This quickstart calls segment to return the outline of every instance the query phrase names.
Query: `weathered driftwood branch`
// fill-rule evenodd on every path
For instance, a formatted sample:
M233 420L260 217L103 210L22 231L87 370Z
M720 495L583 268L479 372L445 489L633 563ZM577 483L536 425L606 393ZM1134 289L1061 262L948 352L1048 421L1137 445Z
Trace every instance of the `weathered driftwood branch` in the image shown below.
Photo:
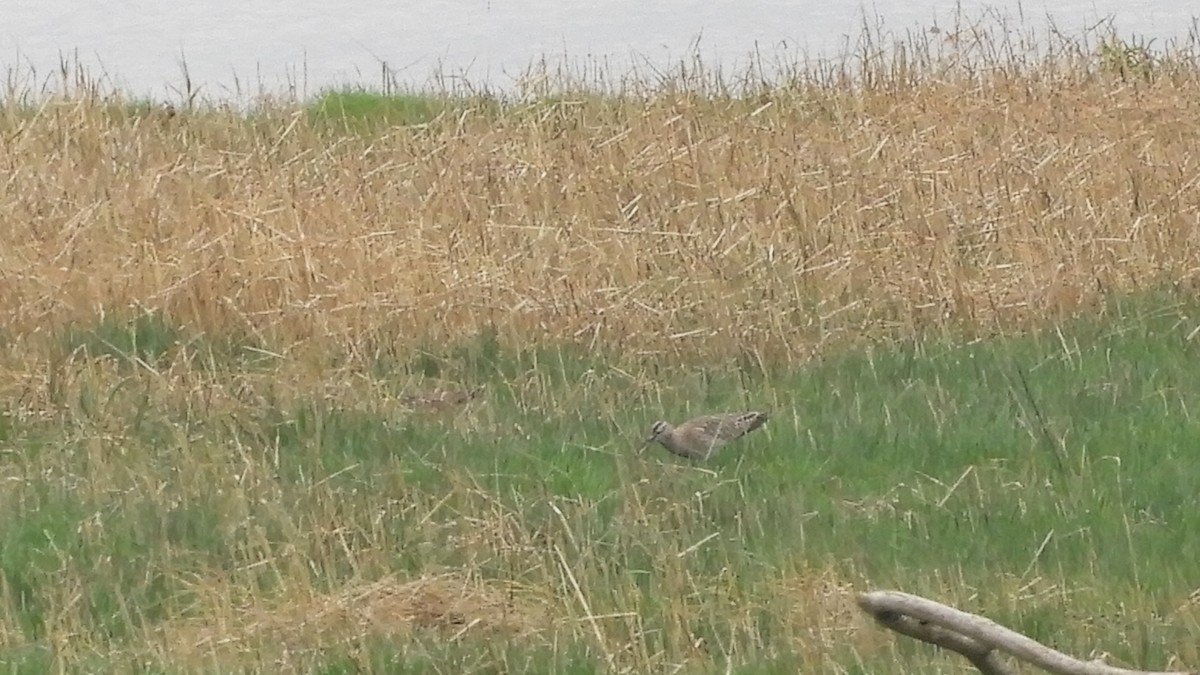
M965 636L937 625L924 622L905 615L889 611L877 612L868 609L876 621L901 634L959 653L968 659L984 675L1017 675L1017 672L1002 661L999 654L991 647Z
M1001 651L1056 675L1200 675L1200 671L1174 672L1155 672L1131 670L1110 666L1098 661L1081 661L1045 646L1030 638L987 619L917 596L895 591L878 591L860 594L857 599L858 605L880 623L900 633L963 655L984 675L1014 675L1015 671L1000 661L997 651Z

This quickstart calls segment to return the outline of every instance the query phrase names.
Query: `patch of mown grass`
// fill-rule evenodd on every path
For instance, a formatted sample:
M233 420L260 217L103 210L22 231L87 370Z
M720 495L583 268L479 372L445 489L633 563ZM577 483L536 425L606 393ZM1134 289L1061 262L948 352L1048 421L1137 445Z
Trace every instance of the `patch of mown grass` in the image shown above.
M485 95L467 97L444 94L410 93L381 93L360 89L326 90L307 106L309 117L312 121L351 130L374 130L399 126L418 126L432 123L448 113L468 109L478 112L498 109L499 104L496 99Z

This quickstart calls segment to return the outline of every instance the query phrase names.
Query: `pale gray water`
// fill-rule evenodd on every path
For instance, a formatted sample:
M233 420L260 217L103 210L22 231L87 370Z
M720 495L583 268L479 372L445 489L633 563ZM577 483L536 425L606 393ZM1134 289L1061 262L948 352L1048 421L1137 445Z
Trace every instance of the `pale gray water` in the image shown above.
M52 75L62 54L75 56L94 74L105 73L113 85L140 95L170 99L183 82L179 61L185 59L192 79L208 98L232 98L238 80L244 95L262 87L279 92L291 82L299 95L310 95L328 86L352 83L378 87L385 62L403 84L424 86L433 72L465 76L469 82L504 90L539 55L576 62L605 57L613 70L623 71L633 62L661 67L697 52L705 63L737 67L755 48L769 58L835 57L848 36L859 36L864 16L898 35L953 23L957 5L969 17L976 17L985 6L1035 27L1046 24L1048 14L1063 31L1077 33L1109 16L1121 36L1184 40L1200 11L1194 2L1179 0L1080 0L1009 2L875 0L869 3L803 0L423 0L408 3L391 0L106 0L0 0L0 68L10 73Z

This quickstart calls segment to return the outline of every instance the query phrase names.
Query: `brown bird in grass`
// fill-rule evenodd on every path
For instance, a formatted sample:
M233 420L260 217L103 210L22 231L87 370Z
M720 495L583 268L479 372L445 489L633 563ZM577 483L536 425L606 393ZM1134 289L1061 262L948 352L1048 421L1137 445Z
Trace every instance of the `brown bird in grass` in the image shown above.
M752 412L728 413L700 416L675 426L665 421L656 421L651 427L649 437L645 439L644 444L656 441L674 454L691 459L707 460L721 447L762 426L769 419L765 412Z
M483 391L484 387L480 386L468 390L448 388L437 388L427 391L404 394L401 398L403 402L411 406L416 407L437 410L441 410L465 404L473 400Z

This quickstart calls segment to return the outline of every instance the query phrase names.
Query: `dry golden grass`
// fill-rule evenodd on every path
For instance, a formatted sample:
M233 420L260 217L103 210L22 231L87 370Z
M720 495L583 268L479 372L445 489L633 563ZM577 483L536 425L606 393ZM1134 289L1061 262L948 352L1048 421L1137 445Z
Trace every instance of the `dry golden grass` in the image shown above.
M876 57L865 65L867 85L852 85L847 70L826 70L740 99L693 93L563 100L454 111L427 125L359 136L325 132L302 112L274 109L251 120L231 114L128 115L91 97L53 98L30 115L10 104L1 114L7 179L0 189L4 328L28 354L46 332L130 308L161 309L173 324L216 335L242 334L282 353L332 348L351 355L457 340L493 325L505 344L552 339L610 346L640 353L751 354L801 359L826 343L948 326L991 332L1052 313L1077 311L1114 289L1193 280L1197 273L1200 142L1193 120L1200 77L1177 62L1159 66L1154 78L1130 78L1062 50L1039 61L979 64L978 54L996 49L987 36L961 34L948 56L933 57L942 44L909 44L905 62Z
M542 588L468 578L458 573L445 573L404 581L391 576L307 598L296 592L276 601L259 597L238 598L237 590L210 579L196 581L203 600L187 616L164 623L146 644L154 656L176 666L270 664L295 668L330 646L381 637L396 640L430 639L447 642L493 637L530 645L549 645L572 639L591 639L593 622L618 625L636 617L632 614L594 617L578 616L578 609ZM885 653L890 643L853 605L853 589L827 570L796 570L779 578L776 589L789 610L790 648L800 653L829 652L831 645L853 646L863 653ZM618 629L600 632L605 638L594 645L622 668L636 668L647 662L671 663L659 656L637 653L644 636ZM728 644L709 644L691 634L684 620L680 627L683 651L699 664L709 662L714 652L743 649L732 636ZM753 632L752 607L734 606L705 609L711 611L744 612L747 636ZM750 648L762 650L781 647L759 643Z
M553 633L555 622L546 610L546 601L534 588L506 587L449 573L407 581L385 578L302 600L292 595L283 602L266 603L260 598L248 598L243 606L232 605L230 596L211 593L217 586L210 581L200 586L216 601L188 618L161 626L161 644L166 653L158 655L177 666L219 663L228 666L250 662L295 667L288 660L312 655L332 645L372 637L407 640L423 630L451 643L467 635L502 635L508 639L529 640L533 633Z

